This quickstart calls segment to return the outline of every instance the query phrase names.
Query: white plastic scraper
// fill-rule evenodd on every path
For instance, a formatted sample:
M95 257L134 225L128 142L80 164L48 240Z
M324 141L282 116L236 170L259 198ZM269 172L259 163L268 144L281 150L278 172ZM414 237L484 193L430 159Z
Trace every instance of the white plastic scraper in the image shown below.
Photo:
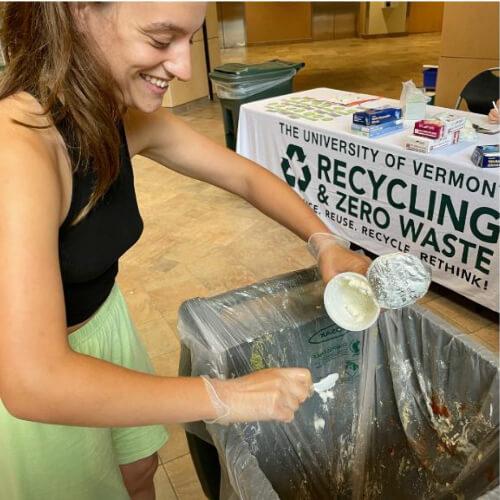
M338 373L332 373L322 379L316 383L313 384L314 390L319 393L319 392L323 392L327 391L331 389L335 386L335 384L339 377Z

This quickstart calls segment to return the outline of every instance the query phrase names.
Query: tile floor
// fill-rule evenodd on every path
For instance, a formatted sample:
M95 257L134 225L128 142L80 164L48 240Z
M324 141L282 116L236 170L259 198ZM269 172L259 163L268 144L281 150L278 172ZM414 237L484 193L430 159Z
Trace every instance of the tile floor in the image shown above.
M181 176L139 156L135 161L136 188L146 229L139 242L122 260L119 281L137 326L159 374L176 376L180 349L176 331L177 308L184 300L197 296L207 296L238 287L281 273L309 266L313 263L303 242L238 198L208 185ZM277 58L306 61L306 68L296 76L295 89L300 90L322 86L399 97L401 81L412 79L420 83L420 68L423 63L438 63L440 39L435 33L398 38L367 40L358 39L223 50L223 62L233 61L252 62ZM193 467L182 428L176 425L168 427L172 437L160 453L161 464L155 478L158 500L195 500L204 498ZM445 291L437 289L430 292L423 301L427 307L441 315L488 347L498 352L498 321L496 316ZM195 128L220 143L224 142L223 126L218 104L205 100L174 110Z

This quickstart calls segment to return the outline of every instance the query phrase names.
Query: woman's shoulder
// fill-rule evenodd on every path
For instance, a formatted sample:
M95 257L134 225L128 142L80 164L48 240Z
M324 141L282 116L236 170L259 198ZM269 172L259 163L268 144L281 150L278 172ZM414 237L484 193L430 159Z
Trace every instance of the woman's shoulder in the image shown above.
M45 128L50 128L52 124L50 117L44 113L43 106L32 95L25 92L18 92L0 100L0 127L4 130L14 130L20 126L32 131L41 130ZM43 138L43 133L38 135Z
M50 117L43 114L43 107L35 98L25 92L21 92L0 100L0 179L6 180L10 179L13 183L15 178L23 179L27 182L39 182L52 184L58 187L59 197L67 198L62 194L67 191L66 184L70 183L70 169L66 174L64 150L64 144L52 123Z
M29 150L33 148L40 152L44 151L49 154L54 147L54 129L50 117L44 113L42 105L32 96L25 92L19 92L0 100L0 139L3 148L11 149L19 146L23 146Z

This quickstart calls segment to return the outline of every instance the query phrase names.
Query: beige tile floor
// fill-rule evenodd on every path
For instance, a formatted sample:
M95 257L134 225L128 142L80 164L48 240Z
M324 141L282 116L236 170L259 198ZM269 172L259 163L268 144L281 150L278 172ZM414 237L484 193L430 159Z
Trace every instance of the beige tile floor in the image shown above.
M138 197L145 224L144 233L137 245L123 257L118 281L124 292L133 317L159 374L176 376L179 353L179 342L176 335L176 312L184 300L197 296L207 296L249 284L258 280L313 264L303 242L238 198L208 185L183 177L144 158L136 158L134 162ZM306 61L307 67L296 77L296 90L323 86L374 93L394 97L399 95L401 81L413 78L419 82L421 63L437 63L440 39L438 35L415 35L410 37L372 40L347 40L243 49L223 50L223 61L259 61L275 58ZM190 459L185 438L181 426L168 426L172 438L160 452L161 465L155 478L158 500L194 500L204 498ZM448 292L433 290L424 298L425 305L488 347L498 352L498 323L496 317ZM206 100L174 110L199 131L220 143L224 142L223 127L218 104Z

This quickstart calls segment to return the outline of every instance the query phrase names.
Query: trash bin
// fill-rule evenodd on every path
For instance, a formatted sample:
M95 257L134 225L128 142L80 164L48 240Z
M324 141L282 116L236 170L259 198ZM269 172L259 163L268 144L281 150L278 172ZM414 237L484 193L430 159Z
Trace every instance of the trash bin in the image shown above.
M235 151L240 106L243 104L271 97L287 94L293 91L292 85L294 75L306 64L275 60L263 63L251 64L229 63L218 67L209 75L221 104L225 130L226 146Z
M499 498L499 366L496 356L427 310L417 305L385 312L372 329L362 332L349 332L332 323L326 314L322 301L323 284L314 268L275 278L211 298L189 300L180 307L179 331L184 351L179 374L235 377L268 367L300 366L310 368L314 382L331 373L339 374L336 385L328 392L314 395L302 405L292 423L263 422L228 425L195 423L186 426L194 449L200 439L214 445L217 450L221 469L221 498L252 500L365 499ZM203 485L211 477L206 458L195 465Z
M435 90L437 81L438 67L437 65L423 65L422 67L423 83L423 87L428 90Z

